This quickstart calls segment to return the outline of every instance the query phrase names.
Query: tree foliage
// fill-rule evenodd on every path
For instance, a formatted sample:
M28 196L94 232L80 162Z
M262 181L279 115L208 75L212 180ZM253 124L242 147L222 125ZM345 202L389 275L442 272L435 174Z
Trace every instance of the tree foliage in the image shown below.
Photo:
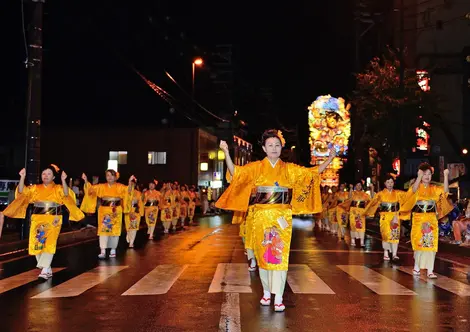
M437 97L430 91L424 92L419 85L415 70L404 70L403 89L400 85L400 62L395 52L389 49L381 58L377 57L371 60L364 72L356 74L356 88L353 93L352 102L355 113L353 127L354 143L372 147L384 155L404 153L411 151L416 144L416 128L422 125L424 120L432 125L437 104Z

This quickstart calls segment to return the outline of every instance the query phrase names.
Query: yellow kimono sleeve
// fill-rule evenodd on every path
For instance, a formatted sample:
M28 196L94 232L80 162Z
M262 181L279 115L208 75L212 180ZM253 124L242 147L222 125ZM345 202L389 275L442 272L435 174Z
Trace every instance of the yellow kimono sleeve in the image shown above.
M35 185L28 187L24 187L22 193L19 193L17 186L15 193L15 198L7 207L3 212L4 215L10 218L19 219L23 219L26 217L26 213L30 200L31 193L35 190Z
M120 192L120 196L123 201L123 213L129 213L131 212L133 196L134 196L134 190L131 190L131 192L129 192L129 187L122 184L120 184L120 189L119 187Z
M399 212L402 219L407 220L411 219L411 212L416 203L418 195L418 192L414 193L413 194L412 185L404 195L402 195L402 200L403 204L400 204L400 208Z
M215 204L217 208L229 210L245 212L248 208L249 201L252 189L254 185L254 180L259 171L260 162L254 162L243 166L235 166L231 182L229 186Z
M227 182L230 183L232 180L232 176L229 171L229 170L226 171L226 175L225 177Z
M57 186L58 190L58 195L61 199L63 205L65 205L69 212L69 220L77 222L81 220L85 217L84 213L76 206L76 197L74 191L69 188L67 197L66 195L65 197L62 186Z
M373 198L371 199L367 205L364 210L364 215L370 217L374 217L378 207L381 202L381 195L379 191Z
M293 214L314 214L322 211L322 206L320 186L320 175L318 167L307 168L294 164L288 164L288 176L293 189L293 196L291 204Z
M81 205L80 210L86 213L95 213L96 211L97 204L97 200L99 188L100 185L92 185L89 183L85 183L84 190L84 197Z
M438 199L436 203L437 207L438 217L437 215L438 220L444 217L451 212L454 208L453 204L450 202L448 196L450 194L444 192L443 188L435 186L436 195L438 195Z

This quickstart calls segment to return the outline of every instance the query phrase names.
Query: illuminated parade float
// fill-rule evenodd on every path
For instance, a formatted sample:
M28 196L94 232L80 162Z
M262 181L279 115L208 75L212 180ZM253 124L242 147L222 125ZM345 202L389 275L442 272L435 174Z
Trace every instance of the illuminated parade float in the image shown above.
M338 155L322 174L322 186L339 186L339 169L341 169L346 159L348 152L348 143L351 130L350 115L349 110L351 104L345 105L345 100L341 98L334 98L329 95L318 97L308 108L309 112L308 117L310 131L309 138L309 142L311 150L311 165L319 165L328 158L329 149L335 149Z

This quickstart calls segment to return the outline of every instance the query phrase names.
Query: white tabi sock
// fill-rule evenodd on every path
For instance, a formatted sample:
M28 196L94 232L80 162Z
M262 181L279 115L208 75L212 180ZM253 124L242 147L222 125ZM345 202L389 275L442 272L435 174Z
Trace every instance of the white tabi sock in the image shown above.
M270 299L271 297L271 293L267 291L264 291L264 293L263 298Z
M282 304L283 302L283 297L280 295L277 294L275 295L274 304Z

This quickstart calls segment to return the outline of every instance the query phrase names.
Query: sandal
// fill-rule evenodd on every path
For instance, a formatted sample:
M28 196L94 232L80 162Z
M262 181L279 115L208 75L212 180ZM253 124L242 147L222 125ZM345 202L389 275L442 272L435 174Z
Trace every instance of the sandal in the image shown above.
M427 275L428 279L437 279L437 276L433 273L431 273Z
M385 261L390 261L390 257L388 256L384 256L383 259Z
M420 271L418 271L413 269L413 275L418 276L420 275Z
M269 306L271 303L271 298L264 298L264 297L260 300L260 304L263 306Z

